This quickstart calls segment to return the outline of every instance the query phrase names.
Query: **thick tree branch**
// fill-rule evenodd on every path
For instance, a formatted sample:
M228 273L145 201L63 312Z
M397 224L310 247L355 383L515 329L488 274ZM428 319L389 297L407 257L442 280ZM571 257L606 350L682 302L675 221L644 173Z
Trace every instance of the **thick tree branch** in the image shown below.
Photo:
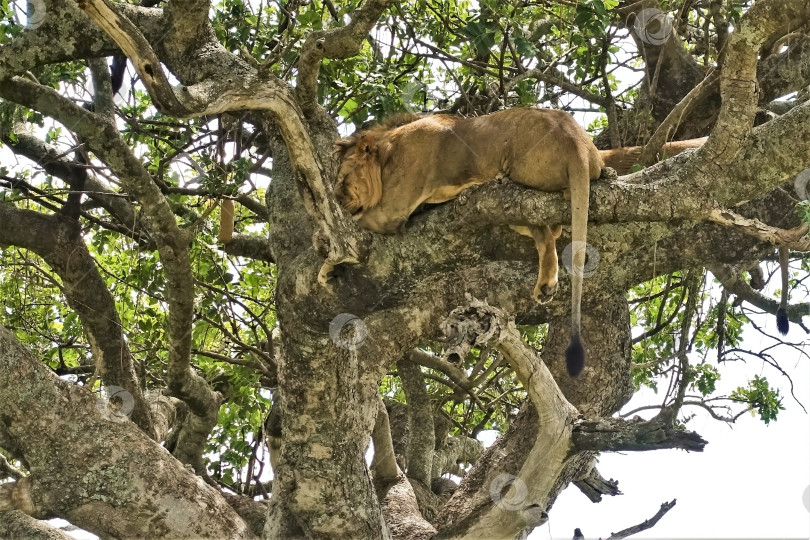
M746 218L729 210L712 210L709 215L709 220L722 225L737 228L752 237L779 247L787 247L792 250L805 252L810 250L810 239L807 235L810 226L806 223L789 230L769 226L755 219Z
M757 75L760 85L760 103L769 103L778 98L806 87L810 84L810 36L806 35L797 37L789 42L787 50L781 53L770 56L760 61L757 70Z
M21 479L24 475L24 473L9 463L5 456L2 454L0 454L0 480L4 480L8 478L12 478L16 480Z
M483 444L476 439L465 436L454 436L448 435L445 444L436 450L433 459L432 481L444 474L449 473L454 475L464 477L465 471L459 464L474 464L482 454L484 450Z
M409 478L421 482L424 486L429 487L431 482L432 460L435 444L435 436L433 420L433 408L425 387L425 380L418 364L405 360L397 363L398 373L403 386L408 410L409 435L407 453L407 474Z
M434 538L436 530L421 514L414 491L405 474L400 472L399 476L392 482L387 482L377 488L377 496L392 539L425 540Z
M260 539L266 521L268 506L266 501L255 501L251 497L223 492L222 496L233 509L245 522L256 537Z
M78 315L92 350L95 363L105 385L121 387L128 392L132 400L131 419L150 437L156 437L150 409L144 398L129 348L124 338L121 322L115 307L115 302L95 265L95 261L85 245L77 222L56 215L49 216L28 210L19 209L7 204L0 204L0 245L14 245L30 250L39 255L50 265L63 281L63 292L69 305Z
M214 489L192 474L162 447L126 422L107 419L101 412L93 395L85 389L61 380L19 343L11 332L0 326L0 397L4 405L0 412L0 425L31 465L31 475L15 483L14 507L34 517L57 516L102 537L140 537L163 538L194 537L201 531L220 538L254 538L247 526ZM78 488L66 494L64 485ZM53 448L62 448L63 452L55 453Z
M3 502L4 501L0 500L0 532L0 537L9 539L16 538L31 540L71 540L73 537L61 531L42 521L36 519L18 510L2 512Z
M124 53L132 62L137 72L153 99L155 105L162 113L169 113L179 116L185 116L190 112L176 96L172 87L162 68L160 61L147 40L135 25L113 5L105 0L77 0L79 7L101 28L116 42Z
M120 52L115 43L79 9L74 1L60 2L48 2L44 19L39 27L22 32L9 42L0 47L0 80L4 80L16 75L20 75L39 66L61 62L75 61L80 58L93 58L113 55ZM158 40L165 32L162 19L162 10L145 8L140 6L122 2L115 6L140 28L149 39Z
M112 120L114 108L112 81L109 69L105 58L94 58L87 61L90 69L92 78L94 91L93 102L93 110L98 114Z
M259 221L268 221L270 216L266 205L262 202L248 195L239 195L234 198L235 201L240 203L254 213Z
M267 238L248 235L249 234L234 234L229 242L223 245L221 249L228 254L273 263L275 262L270 245Z
M759 0L742 16L740 26L729 38L720 73L720 87L723 101L715 128L702 150L719 167L724 167L737 160L740 146L750 132L758 102L757 67L757 58L762 44L782 26L789 23L799 26L810 18L810 5L804 0Z
M298 64L299 71L296 88L297 100L305 111L313 108L317 102L317 80L321 62L324 58L333 59L347 58L356 55L369 32L378 21L383 11L394 4L394 0L367 0L360 9L355 12L349 24L344 27L325 31L313 32L309 34L302 48Z
M383 401L380 399L374 428L372 434L372 439L374 446L374 455L370 466L374 476L375 483L380 482L387 482L397 478L401 473L396 462L391 433L389 418Z
M793 183L798 175L810 166L810 102L806 102L783 115L753 130L741 148L740 158L723 168L718 181L712 185L713 197L721 206L732 207L743 201L754 200L786 182ZM707 172L707 166L701 166L701 157L698 150L692 157L696 168L692 172L703 171L704 176ZM701 190L708 189L710 176L705 176L700 180Z
M188 403L194 413L181 436L175 455L182 461L192 464L198 472L203 473L202 454L206 437L215 424L221 397L210 389L205 381L190 368L191 333L194 304L194 288L189 251L192 235L192 231L179 229L172 209L140 161L121 137L115 125L105 119L76 105L53 90L19 78L0 82L0 96L40 111L71 127L97 156L106 163L121 181L124 188L140 201L142 222L152 239L156 242L167 280L167 301L169 305L169 387L174 394Z
M474 299L468 299L468 306L454 310L440 327L447 337L447 350L464 356L469 347L488 343L504 354L526 390L538 414L538 432L522 467L515 475L492 477L489 482L477 483L480 487L476 493L465 492L465 496L475 501L466 508L476 508L471 512L456 513L453 502L462 492L469 475L437 519L438 538L459 538L474 531L477 538L512 538L524 528L538 525L546 519L545 511L549 505L549 495L554 483L570 458L571 443L570 438L572 422L576 415L576 409L565 399L547 367L539 359L534 351L525 345L513 321L504 311ZM510 486L516 490L513 500L503 491Z
M436 356L418 349L414 349L408 356L407 359L420 365L443 373L451 378L452 382L464 390L470 392L474 388L473 384L468 378L464 370L452 363Z
M573 430L573 444L578 451L643 451L670 448L677 448L692 451L702 451L707 442L695 433L673 427L668 419L668 415L659 415L648 421L631 421L615 418L603 418L596 420L580 420L575 423Z

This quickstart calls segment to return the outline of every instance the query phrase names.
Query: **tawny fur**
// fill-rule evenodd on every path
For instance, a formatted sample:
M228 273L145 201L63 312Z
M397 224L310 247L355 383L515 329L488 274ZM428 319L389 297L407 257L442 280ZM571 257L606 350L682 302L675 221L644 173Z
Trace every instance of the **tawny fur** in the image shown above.
M335 190L338 200L362 226L376 232L393 233L400 231L416 208L423 203L440 203L454 198L466 188L503 176L540 191L569 191L572 207L572 239L574 246L572 285L572 342L567 353L568 372L576 377L584 365L584 352L580 340L580 309L585 249L590 181L599 177L604 166L602 158L586 132L564 111L522 108L506 110L480 117L464 118L442 115L422 117L400 116L381 125L355 134L337 145L341 165ZM548 301L557 288L557 257L554 241L560 232L559 226L529 228L537 246L540 265L534 297L541 301Z
M599 151L606 167L610 167L616 170L617 174L621 176L630 173L641 154L643 146L631 146ZM674 156L688 149L697 148L705 144L706 138L701 138L670 142L665 144L659 153L659 157L663 159Z

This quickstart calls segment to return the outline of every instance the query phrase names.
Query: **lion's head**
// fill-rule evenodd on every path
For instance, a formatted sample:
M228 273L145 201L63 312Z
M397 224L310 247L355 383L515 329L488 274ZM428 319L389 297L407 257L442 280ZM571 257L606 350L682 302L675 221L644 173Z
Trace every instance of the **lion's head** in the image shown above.
M397 114L367 129L358 131L349 137L338 141L335 146L335 154L341 162L335 186L335 193L338 201L343 208L358 218L364 213L380 204L383 189L382 180L382 170L386 165L386 161L390 156L391 142L388 135L398 127L420 120L421 116L410 114Z
M377 140L366 133L358 137L340 141L337 146L337 151L340 155L341 163L335 187L335 195L341 206L353 215L357 215L378 205L382 195L381 169L378 157Z
M382 194L381 170L378 155L377 140L369 135L363 134L342 150L342 159L335 190L338 201L346 210L353 214L357 214L375 207L379 202Z

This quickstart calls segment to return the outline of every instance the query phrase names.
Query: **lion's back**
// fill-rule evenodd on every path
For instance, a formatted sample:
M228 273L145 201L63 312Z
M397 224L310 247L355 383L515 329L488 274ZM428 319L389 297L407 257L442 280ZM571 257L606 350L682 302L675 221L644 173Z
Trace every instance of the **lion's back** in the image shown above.
M573 169L580 170L584 167L591 179L598 178L603 167L602 160L590 137L571 115L560 110L531 108L514 108L471 119L456 127L459 137L472 148L477 158L479 169L493 176L502 171L514 180L539 189L551 191L566 189L569 173Z

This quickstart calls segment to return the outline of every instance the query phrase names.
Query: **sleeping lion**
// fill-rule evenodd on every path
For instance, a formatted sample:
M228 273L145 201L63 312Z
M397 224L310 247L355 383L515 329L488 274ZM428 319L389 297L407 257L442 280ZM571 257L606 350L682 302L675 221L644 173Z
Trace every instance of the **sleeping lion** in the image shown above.
M468 187L489 181L499 176L507 176L514 181L542 191L564 191L569 193L572 206L572 240L574 249L572 280L572 319L571 340L566 352L567 371L573 378L584 368L585 355L580 336L580 312L588 210L590 181L598 178L605 164L587 133L566 112L548 109L516 108L478 117L462 118L446 115L400 117L340 141L336 151L341 161L335 192L338 201L363 227L379 233L395 233L402 230L410 215L423 203L441 203L452 199ZM515 230L534 237L539 257L539 273L533 296L540 302L548 301L557 289L558 265L555 241L562 231L559 225L521 228Z

